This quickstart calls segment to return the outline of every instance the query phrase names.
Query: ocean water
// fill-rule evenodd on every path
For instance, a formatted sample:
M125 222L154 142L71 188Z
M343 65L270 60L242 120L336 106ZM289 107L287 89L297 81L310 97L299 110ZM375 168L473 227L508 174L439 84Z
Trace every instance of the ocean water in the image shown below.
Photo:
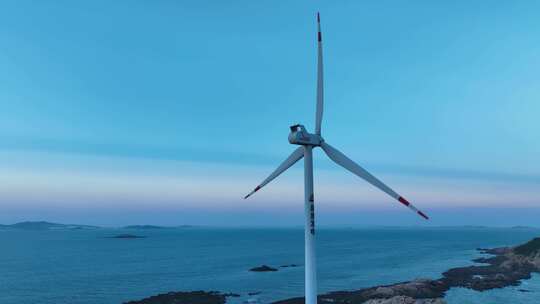
M127 230L117 229L36 231L0 230L0 304L99 304L120 303L170 291L213 290L242 294L241 298L229 298L229 303L241 303L249 298L256 298L262 303L303 295L303 229L238 229L216 228L181 228L153 230ZM540 229L472 228L374 228L352 229L318 229L317 234L319 292L357 289L380 284L388 284L419 278L438 278L442 272L450 268L474 264L470 260L481 255L474 248L503 246L518 244L540 235ZM540 303L540 276L536 275L519 286L484 292L477 292L465 289L451 289L446 298L450 304ZM263 264L274 266L300 263L300 267L282 268L277 272L255 273L247 269ZM147 236L140 239L120 239L106 238L122 233L128 233ZM261 292L255 296L247 296L251 292ZM530 290L523 293L519 289Z

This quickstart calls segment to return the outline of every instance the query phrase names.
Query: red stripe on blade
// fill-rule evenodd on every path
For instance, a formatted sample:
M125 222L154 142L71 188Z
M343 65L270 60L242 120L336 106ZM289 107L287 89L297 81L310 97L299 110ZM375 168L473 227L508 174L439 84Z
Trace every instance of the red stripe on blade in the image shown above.
M322 37L321 32L318 32L318 40L319 42L322 41Z
M421 211L416 212L421 216L427 220L429 219L428 216L427 216Z
M402 197L399 197L398 200L400 202L406 206L409 206L410 204L407 200Z
M254 192L258 191L258 190L262 187L258 186L254 189Z

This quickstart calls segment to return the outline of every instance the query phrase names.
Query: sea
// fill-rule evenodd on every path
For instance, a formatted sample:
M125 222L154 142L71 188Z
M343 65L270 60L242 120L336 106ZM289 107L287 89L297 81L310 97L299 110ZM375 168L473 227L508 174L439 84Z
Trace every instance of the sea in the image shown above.
M304 244L302 228L251 228L185 227L161 229L68 229L33 231L9 229L0 230L0 304L117 304L171 291L213 290L241 295L228 298L227 303L265 303L304 295ZM475 264L471 260L482 255L476 249L520 244L540 235L540 229L521 227L512 228L452 227L420 228L371 227L367 228L321 228L316 231L319 293L341 290L352 290L383 284L390 284L420 278L438 278L449 268ZM501 304L540 303L540 276L536 274L519 286L480 292L459 288L450 289L445 299L451 304ZM250 272L249 268L266 265L278 268L277 272ZM127 233L146 237L133 239L119 239L110 237ZM279 267L293 264L297 267Z

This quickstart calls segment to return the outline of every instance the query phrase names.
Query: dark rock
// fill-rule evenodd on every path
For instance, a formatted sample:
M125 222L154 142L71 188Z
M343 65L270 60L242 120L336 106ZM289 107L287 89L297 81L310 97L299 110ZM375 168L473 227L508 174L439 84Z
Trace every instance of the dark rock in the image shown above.
M140 300L136 301L129 301L124 304L226 304L226 295L213 291L208 292L202 291L194 291L192 292L172 292L164 294L161 294Z
M278 269L265 265L261 265L263 266L256 267L249 269L249 271L256 272L273 272L278 271Z
M522 289L518 289L518 291L523 292L532 292L530 290Z
M300 265L295 264L289 264L287 265L281 265L280 268L297 267Z

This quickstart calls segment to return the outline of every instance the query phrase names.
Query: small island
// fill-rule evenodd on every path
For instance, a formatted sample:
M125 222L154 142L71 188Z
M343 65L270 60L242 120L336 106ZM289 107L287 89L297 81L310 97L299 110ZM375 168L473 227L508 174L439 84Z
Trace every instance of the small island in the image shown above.
M256 267L249 269L249 271L256 272L273 272L278 271L278 269L265 265L261 265L263 266Z
M44 221L26 221L24 222L19 222L14 224L6 225L0 225L0 229L5 229L28 230L35 231L52 230L69 230L92 229L97 229L101 227L87 225L69 224L65 224L55 223Z
M288 264L284 265L281 265L280 268L288 268L293 267L297 267L300 265L294 264Z
M204 291L193 291L191 292L173 292L161 294L137 301L131 301L123 303L125 304L164 304L168 303L175 304L226 304L226 295L215 291L206 292Z

